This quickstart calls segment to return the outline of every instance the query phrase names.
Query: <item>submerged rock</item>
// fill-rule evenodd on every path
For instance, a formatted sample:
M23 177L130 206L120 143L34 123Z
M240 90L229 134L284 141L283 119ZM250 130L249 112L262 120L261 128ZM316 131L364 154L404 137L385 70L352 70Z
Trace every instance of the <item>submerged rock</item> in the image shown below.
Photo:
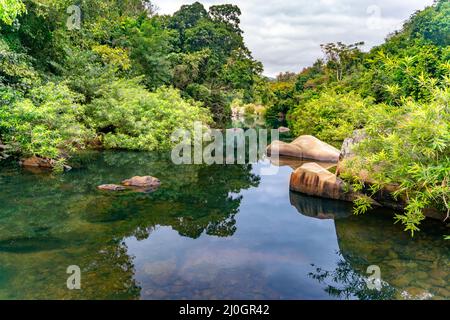
M159 187L161 183L160 180L154 177L150 176L136 176L132 178L122 181L122 185L126 186L142 188L155 188Z
M155 191L159 187L161 183L159 179L149 176L140 177L139 175L135 177L122 181L122 185L110 184L106 184L98 186L97 189L105 191L122 191L129 190L134 192L138 192L147 193Z
M112 184L104 184L106 185L101 185L97 187L97 189L105 191L123 191L127 189L123 186Z
M336 163L339 159L340 151L332 146L312 136L305 135L298 138L291 143L287 143L280 141L274 141L267 149L267 153L270 155L288 156L297 158L314 160L328 162L332 162Z

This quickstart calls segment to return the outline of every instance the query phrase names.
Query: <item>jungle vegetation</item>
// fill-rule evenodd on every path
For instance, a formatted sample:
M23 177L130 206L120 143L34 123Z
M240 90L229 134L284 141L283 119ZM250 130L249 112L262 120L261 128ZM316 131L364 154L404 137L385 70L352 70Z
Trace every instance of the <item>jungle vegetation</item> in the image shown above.
M364 188L365 177L370 176L372 193L390 185L398 186L394 195L407 201L406 210L395 217L412 234L418 230L426 209L432 207L450 215L450 3L446 0L436 0L433 5L413 14L400 30L388 36L385 43L366 52L362 51L363 42L348 44L340 42L321 45L325 56L299 73L282 73L274 80L263 78L263 65L254 59L245 44L240 26L240 9L234 5L214 5L207 10L200 2L183 6L172 15L158 15L151 2L138 0L79 0L75 9L71 0L5 0L0 2L0 145L6 145L8 156L35 156L56 159L62 166L72 152L91 147L111 149L158 150L170 147L169 135L176 128L191 129L194 121L199 120L211 126L223 126L230 118L232 104L238 101L254 111L252 104L266 105L265 118L269 125L276 126L285 120L295 135L311 134L337 147L356 130L363 130L366 138L356 149L356 155L346 164L346 178L356 190ZM363 213L371 207L369 199L362 198L357 201L355 213ZM0 150L0 159L6 156L4 148Z

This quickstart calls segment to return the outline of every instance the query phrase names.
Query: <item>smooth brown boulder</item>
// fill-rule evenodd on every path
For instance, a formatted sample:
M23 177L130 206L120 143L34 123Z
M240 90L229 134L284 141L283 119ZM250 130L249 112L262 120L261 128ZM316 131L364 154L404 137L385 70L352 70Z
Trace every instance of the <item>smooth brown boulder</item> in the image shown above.
M101 185L96 188L103 191L122 191L126 190L126 188L122 186L113 184L104 184L106 185Z
M292 173L290 181L290 190L313 196L321 197L331 199L347 201L353 201L362 195L351 191L346 192L345 184L343 180L339 178L334 174L317 164L312 162L303 165Z
M53 169L56 165L57 163L55 159L41 158L36 156L32 156L32 157L20 160L20 165L26 168L31 169ZM63 165L64 171L69 171L73 168L67 165ZM40 170L36 170L37 173Z
M36 156L31 157L26 159L22 159L20 163L22 166L27 167L44 168L51 169L55 167L56 161L52 159L41 158Z
M142 188L154 188L159 187L161 183L160 180L154 177L148 176L136 176L132 178L122 181L122 185L127 186Z
M320 161L337 163L339 159L340 151L332 146L312 136L304 135L290 143L286 143L281 141L274 141L267 149L267 153L270 155L288 156L303 159L315 160Z

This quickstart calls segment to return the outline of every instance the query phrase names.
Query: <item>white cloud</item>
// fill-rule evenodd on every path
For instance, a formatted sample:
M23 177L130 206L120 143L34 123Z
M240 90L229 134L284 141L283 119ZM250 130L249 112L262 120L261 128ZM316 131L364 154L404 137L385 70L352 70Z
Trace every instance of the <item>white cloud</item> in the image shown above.
M382 43L388 34L400 28L403 21L416 11L432 4L433 0L313 0L205 0L201 2L207 7L214 4L231 3L238 5L242 11L241 23L246 43L253 53L254 57L264 63L266 75L273 76L282 71L299 71L304 67L311 65L316 59L322 56L319 44L340 41L347 43L365 41L367 49ZM170 0L152 0L161 13L173 13L183 4L189 4L196 1Z

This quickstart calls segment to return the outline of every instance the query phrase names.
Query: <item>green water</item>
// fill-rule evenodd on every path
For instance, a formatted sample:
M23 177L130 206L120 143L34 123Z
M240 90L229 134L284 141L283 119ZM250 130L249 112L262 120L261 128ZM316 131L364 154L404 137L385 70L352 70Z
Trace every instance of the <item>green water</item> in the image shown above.
M118 152L93 152L82 155L77 168L63 175L26 171L11 163L3 163L0 172L0 299L318 299L374 299L417 298L450 299L449 241L443 240L442 235L450 232L441 223L430 221L426 222L421 233L413 240L396 225L392 225L392 212L378 211L359 217L352 217L350 204L302 196L289 192L290 165L279 167L277 175L261 176L261 168L270 165L263 162L249 165L211 166L175 166L165 155L146 153ZM96 190L96 185L119 182L134 175L151 175L162 180L162 187L154 193L109 193ZM381 292L367 288L364 278L369 265L379 265L384 286ZM66 268L74 264L81 268L81 290L68 290Z

